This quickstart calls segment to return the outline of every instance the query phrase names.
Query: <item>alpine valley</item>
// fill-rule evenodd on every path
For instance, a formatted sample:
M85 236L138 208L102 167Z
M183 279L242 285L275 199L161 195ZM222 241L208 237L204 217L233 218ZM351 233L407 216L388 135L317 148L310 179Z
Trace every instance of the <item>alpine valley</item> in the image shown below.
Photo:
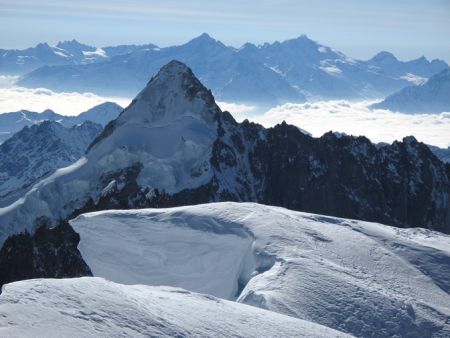
M173 60L163 65L127 107L95 137L84 137L81 158L28 186L19 199L0 209L0 285L4 284L0 298L0 329L6 336L60 335L69 336L220 336L253 337L294 336L321 337L448 337L450 333L450 166L438 158L429 147L411 136L390 144L373 144L366 138L327 133L319 138L309 136L296 127L283 123L269 129L246 120L240 123L217 105L213 95L184 63ZM277 55L278 48L294 48L297 44L314 46L314 58L323 55L310 77L314 79L320 66L330 81L322 93L338 87L336 73L349 67L362 67L361 74L367 75L361 64L304 37L291 41L256 47L249 44L235 51L204 35L186 45L160 50L153 48L131 49L130 54L111 56L108 62L76 62L72 65L39 68L22 79L24 83L59 72L67 78L91 81L111 65L117 66L125 57L131 70L134 58L140 61L153 53L163 56L147 64L146 73L188 47L200 52L203 44L214 44L207 49L217 54L203 56L215 62L238 66L240 76L224 93L240 94L236 83L254 85L243 60L261 60L261 55L288 56L287 50ZM417 76L428 77L448 66L439 61L402 63L384 52L368 62L374 70L372 90L379 79L389 79L394 91L410 80L397 78L414 67ZM272 85L289 94L289 73L270 63L253 68L261 81L269 73ZM50 121L24 129L1 146L20 149L20 140L39 128L49 128L49 136L65 126ZM193 57L205 70L194 71L214 89L215 68ZM95 127L90 121L64 130L64 134ZM342 88L344 95L360 95L355 82ZM122 80L109 82L135 88L120 71ZM87 72L79 77L66 76L71 72ZM314 93L316 82L311 81L308 91ZM235 60L240 53L247 55L245 59ZM307 95L293 89L292 95Z

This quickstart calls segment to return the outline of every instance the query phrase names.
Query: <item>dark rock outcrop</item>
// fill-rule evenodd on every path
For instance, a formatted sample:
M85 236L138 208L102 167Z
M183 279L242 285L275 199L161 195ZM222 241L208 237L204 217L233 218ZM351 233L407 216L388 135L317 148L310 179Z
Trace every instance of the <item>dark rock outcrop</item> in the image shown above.
M63 221L57 226L51 229L44 224L38 227L32 235L27 232L14 235L8 238L5 242L0 252L0 286L4 284L19 280L34 278L60 278L71 277L92 276L91 270L83 260L80 253L77 248L80 238L68 223Z

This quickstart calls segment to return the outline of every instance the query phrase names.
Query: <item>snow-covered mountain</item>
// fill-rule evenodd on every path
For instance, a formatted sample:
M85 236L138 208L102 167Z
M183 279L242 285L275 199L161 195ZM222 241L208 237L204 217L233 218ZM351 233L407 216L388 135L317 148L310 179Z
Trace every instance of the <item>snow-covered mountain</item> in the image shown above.
M75 116L67 116L58 114L50 110L46 110L40 113L23 110L17 112L5 113L0 113L0 143L1 143L26 126L31 126L46 121L55 121L66 127L71 127L78 124L81 124L86 121L90 121L104 126L109 122L117 117L123 108L112 102L105 102Z
M121 111L123 111L123 108L117 104L113 102L105 102L91 108L86 111L82 112L78 115L74 116L65 116L57 120L64 125L69 126L80 124L86 121L90 121L101 125L104 127L111 121L117 118Z
M49 121L27 126L0 145L0 207L14 202L18 198L17 194L21 194L39 179L59 168L68 166L83 156L88 146L92 141L102 130L102 126L88 121L67 128L57 122Z
M416 86L408 86L389 96L381 102L372 105L371 107L375 109L388 109L394 111L409 113L433 113L450 112L450 69L446 69L433 76L427 81Z
M20 282L6 285L0 298L0 323L3 335L11 337L47 337L51 336L74 337L232 337L240 338L305 337L317 338L350 337L345 334L311 322L305 321L238 303L222 300L211 296L192 293L181 289L166 287L152 287L140 285L130 286L121 285L98 278L82 278L59 280L45 279Z
M449 197L450 193L449 173L441 161L435 157L427 146L410 137L391 145L377 146L364 137L337 136L330 132L319 138L313 138L284 123L269 129L247 122L237 123L228 112L222 112L215 102L211 92L204 87L189 68L177 61L172 61L161 69L116 120L110 122L89 147L85 157L36 184L20 201L0 210L0 238L2 243L8 236L26 229L33 232L38 218L52 224L83 212L116 208L160 207L222 201L250 201L336 216L374 221L401 227L426 227L450 233Z
M356 60L310 39L304 35L297 38L280 42L268 43L258 46L248 43L237 49L225 45L206 34L202 35L182 45L163 48L139 48L110 59L106 62L72 65L56 65L40 68L24 76L19 84L29 87L43 87L58 91L88 91L106 95L133 95L145 85L148 73L153 73L172 59L177 59L187 64L208 88L212 90L217 99L222 101L264 104L275 104L289 102L302 102L306 98L335 99L376 98L383 97L411 84L426 80L431 76L449 67L444 61L438 60L429 61L424 58L405 62L397 60L392 54L384 52L367 61Z
M54 309L55 303L77 310L82 303L91 310L82 317L86 319L101 315L110 304L109 299L116 296L119 288L128 295L134 295L135 284L174 286L205 294L205 298L223 304L232 304L218 299L214 296L265 309L336 329L360 337L447 337L450 333L450 281L450 236L424 229L399 229L380 224L292 211L283 208L247 203L233 203L227 202L163 209L108 211L83 214L70 222L75 232L66 224L47 230L40 228L29 241L30 234L11 237L0 252L0 271L8 271L10 278L18 272L34 272L27 277L71 276L79 276L81 271L131 286L125 286L89 279L56 282L44 280L6 285L0 301L0 311L10 318L16 318L11 303L21 304L20 313L23 317L33 311L37 327L48 324L47 312L36 313L34 307ZM91 294L79 285L101 294L97 297L106 303L100 313L90 300ZM247 325L250 336L259 334L258 325ZM117 305L129 306L127 300L114 298ZM26 326L5 325L9 330L17 330ZM199 310L192 314L179 304L179 308L195 318ZM178 290L179 294L195 298L190 292ZM135 318L131 313L120 311L128 318ZM84 321L102 323L98 320ZM83 261L76 260L81 255Z
M22 50L6 50L0 49L0 74L18 75L22 75L38 68L46 66L87 64L106 61L116 56L130 53L139 50L144 50L158 48L154 44L142 45L125 45L110 47L99 48L80 43L75 40L59 42L56 46L51 46L46 43L40 43L34 47L29 48Z
M399 60L391 53L384 51L379 53L367 62L367 63L381 70L383 73L398 77L407 80L413 84L418 85L424 83L431 75L436 74L443 70L448 68L445 62L441 60L435 59L430 62L423 56L414 60L403 62Z

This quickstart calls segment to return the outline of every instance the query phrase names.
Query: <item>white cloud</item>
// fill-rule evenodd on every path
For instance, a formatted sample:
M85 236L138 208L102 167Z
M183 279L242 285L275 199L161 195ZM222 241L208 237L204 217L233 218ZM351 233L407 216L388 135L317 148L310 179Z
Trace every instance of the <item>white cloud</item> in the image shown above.
M233 115L250 114L256 113L258 107L244 104L240 104L224 102L216 102L223 111L228 111L233 113Z
M219 102L219 106L224 110L230 111L237 120L241 121L247 118L268 127L272 126L285 120L287 123L295 125L318 137L331 130L352 135L363 135L369 138L374 142L392 142L396 140L401 140L404 136L413 135L420 141L441 147L450 147L450 112L438 114L420 114L412 115L392 112L387 110L370 110L367 106L373 102L366 101L355 102L341 101L327 101L299 104L290 103L275 107L262 114L259 107L242 104ZM19 87L3 88L0 84L0 113L16 111L23 109L40 112L46 109L51 109L58 113L65 115L75 115L105 101L113 101L123 106L127 106L132 99L126 98L113 98L103 97L90 93L56 93L45 88L31 89ZM6 85L14 80L14 78L2 76L0 82Z
M16 82L19 77L18 76L8 75L0 75L0 88L3 88L10 87Z
M375 142L385 142L390 143L412 134L420 141L441 147L450 147L450 113L432 114L418 114L412 115L392 112L387 110L371 110L367 108L372 102L364 101L358 102L341 101L327 101L299 104L286 104L273 108L261 115L256 116L250 112L239 112L235 113L231 110L236 119L241 120L245 118L269 127L282 122L284 119L287 123L295 125L309 132L317 138L330 130L351 135L363 135Z
M40 112L46 109L51 109L57 113L64 115L76 115L106 101L116 102L123 107L127 106L131 100L127 98L119 98L103 97L90 93L57 93L44 88L31 89L20 87L0 88L0 113L17 111L23 109L33 111ZM9 79L2 77L0 81L5 80L5 84Z

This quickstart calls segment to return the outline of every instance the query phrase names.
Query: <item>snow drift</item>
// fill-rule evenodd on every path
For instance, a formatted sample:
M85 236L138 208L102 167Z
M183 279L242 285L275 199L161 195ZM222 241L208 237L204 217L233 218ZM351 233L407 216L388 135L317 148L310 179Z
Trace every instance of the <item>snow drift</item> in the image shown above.
M450 278L450 236L422 229L398 229L379 224L316 215L250 203L219 203L166 209L150 209L123 211L106 211L84 214L70 222L81 237L79 249L94 275L129 284L171 285L231 299L237 296L237 301L317 323L359 336L399 336L444 337L450 335Z
M166 287L152 287L139 285L131 286L121 285L98 278L86 278L59 280L31 280L9 284L4 287L0 302L0 331L2 336L39 337L59 336L70 337L210 337L304 337L347 337L344 334L316 324L237 303L221 300L211 296L192 293L181 289Z

